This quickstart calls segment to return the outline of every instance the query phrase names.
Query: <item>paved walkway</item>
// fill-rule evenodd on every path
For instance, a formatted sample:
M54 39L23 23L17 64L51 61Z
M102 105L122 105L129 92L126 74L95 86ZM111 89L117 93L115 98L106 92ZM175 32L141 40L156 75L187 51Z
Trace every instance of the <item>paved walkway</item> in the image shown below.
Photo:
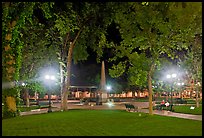
M119 103L111 105L105 103L102 105L94 105L94 103L89 104L91 105L74 104L70 104L68 105L68 109L83 109L96 110L100 110L104 109L109 110L126 110L124 104L125 103ZM190 119L194 120L198 120L202 121L202 115L196 115L188 114L176 113L168 111L163 110L163 111L158 110L154 110L153 113L154 114L166 116L168 116L182 118ZM27 115L36 114L47 113L48 109L44 108L46 109L38 109L26 112L21 112L20 115ZM55 103L52 108L52 111L60 111L60 103ZM139 112L149 113L149 110L147 109L140 109Z
M162 111L158 110L154 110L153 113L159 115L168 116L182 118L195 120L199 120L202 121L202 115L195 115L189 114L177 113L169 111L164 110ZM148 109L142 109L142 112L149 113Z

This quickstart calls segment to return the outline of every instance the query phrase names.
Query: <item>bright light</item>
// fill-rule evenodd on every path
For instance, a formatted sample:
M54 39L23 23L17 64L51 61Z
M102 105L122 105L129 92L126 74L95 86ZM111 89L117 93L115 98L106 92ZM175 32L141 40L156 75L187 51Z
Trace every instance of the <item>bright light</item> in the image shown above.
M55 80L55 76L51 76L50 78L51 80Z
M106 88L107 90L111 90L111 86L107 86Z
M113 106L113 103L112 102L108 102L108 106L111 107Z
M177 85L184 85L183 81L182 83L177 83Z
M50 80L55 80L55 76L51 75L52 76L49 75L47 75L46 74L45 79Z
M175 78L177 75L178 74L172 74L172 78Z
M170 75L168 73L167 78L176 78L177 74L176 75L175 73Z
M45 79L50 79L50 77L51 76L47 75L46 74Z
M22 82L22 86L25 86L27 84L23 83Z

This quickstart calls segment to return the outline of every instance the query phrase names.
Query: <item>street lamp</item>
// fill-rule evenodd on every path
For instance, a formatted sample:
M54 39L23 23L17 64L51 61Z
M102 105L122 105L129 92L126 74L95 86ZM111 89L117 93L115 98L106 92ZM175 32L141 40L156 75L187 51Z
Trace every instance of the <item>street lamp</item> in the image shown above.
M45 75L46 84L47 83L48 83L49 89L50 91L51 87L53 81L54 83L55 77L54 75L50 75L49 74ZM48 95L49 103L48 113L52 112L51 105L51 90Z
M166 76L168 80L169 79L171 82L171 104L170 111L172 111L173 101L172 95L173 96L172 92L173 86L173 82L172 82L175 77L176 79L177 75L178 74L172 73L174 74L169 74Z

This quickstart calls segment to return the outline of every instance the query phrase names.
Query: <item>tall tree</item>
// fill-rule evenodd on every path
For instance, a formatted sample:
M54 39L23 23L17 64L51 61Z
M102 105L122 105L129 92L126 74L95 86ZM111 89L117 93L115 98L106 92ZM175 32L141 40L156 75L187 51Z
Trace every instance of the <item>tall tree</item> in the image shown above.
M3 84L6 83L15 84L4 89L3 88L2 100L4 104L4 117L9 117L16 116L17 111L16 108L16 103L18 104L19 99L20 95L20 90L18 86L15 82L19 81L19 77L20 71L22 64L22 50L24 45L23 41L21 41L22 34L21 32L27 21L28 22L32 22L32 17L34 8L38 7L42 8L45 13L45 15L49 15L46 13L51 5L49 4L51 3L38 3L32 2L34 3L20 2L3 2L2 5L2 45L3 43L2 50L2 65L3 69L2 71L3 77L2 75Z
M72 62L72 58L75 64L76 62L82 60L87 60L88 54L86 50L87 46L91 47L100 57L102 54L102 49L105 45L105 32L108 22L109 24L109 19L106 17L108 12L106 11L105 4L101 3L92 3L83 2L79 3L64 3L60 10L54 14L56 19L55 24L53 29L57 29L60 35L59 37L62 41L63 44L61 49L61 70L62 68L61 74L66 74L61 76L62 83L62 110L67 110L67 99L70 86L71 68Z
M149 96L149 113L152 115L152 77L155 71L155 67L159 64L159 59L166 55L167 56L173 59L178 58L178 52L188 48L188 44L192 42L193 37L196 33L202 31L196 27L197 19L201 22L200 13L201 7L201 3L178 3L156 2L150 2L145 5L140 4L142 3L126 3L122 5L118 4L115 14L115 21L118 26L121 36L123 40L120 44L120 46L115 47L118 58L126 57L131 64L135 59L131 60L130 55L134 54L140 56L133 56L136 58L142 56L144 57L143 54L138 54L138 52L142 53L146 53L146 57L142 61L146 64L148 68L147 70L143 69L139 70L138 73L141 77L147 77L148 82ZM127 63L121 61L117 66L117 72L120 72L120 76L125 70ZM115 56L114 60L118 59ZM142 76L142 74L145 75L147 76ZM114 71L115 70L113 66Z

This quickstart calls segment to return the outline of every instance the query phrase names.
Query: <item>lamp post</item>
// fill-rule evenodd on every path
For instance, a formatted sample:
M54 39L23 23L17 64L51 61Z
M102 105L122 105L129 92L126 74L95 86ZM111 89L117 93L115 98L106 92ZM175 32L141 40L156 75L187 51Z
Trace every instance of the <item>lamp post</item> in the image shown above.
M45 83L48 83L49 89L48 90L49 92L48 93L49 105L48 109L48 113L52 112L51 105L51 90L50 92L52 83L53 81L54 83L55 77L54 75L47 75L49 74L45 75L45 78L47 82Z
M170 111L172 111L173 101L173 96L172 92L173 86L173 79L177 77L177 74L173 73L174 74L169 74L167 75L167 79L170 79L171 85L171 91L170 89L171 95L171 102Z

